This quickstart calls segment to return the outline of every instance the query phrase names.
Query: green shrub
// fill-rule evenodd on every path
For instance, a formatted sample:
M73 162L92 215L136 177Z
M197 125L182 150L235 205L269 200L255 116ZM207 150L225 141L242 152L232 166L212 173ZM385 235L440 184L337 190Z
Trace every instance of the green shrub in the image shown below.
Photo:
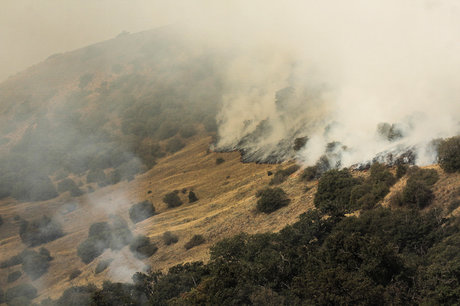
M34 246L49 242L59 238L63 236L62 226L55 220L47 216L43 216L42 218L36 219L29 222L25 220L22 220L20 225L19 234L21 239L25 244L30 246Z
M45 255L40 254L32 250L26 250L21 254L22 258L22 267L23 271L27 274L33 279L37 279L42 275L46 273L50 265L49 262L52 258L49 254Z
M7 282L10 283L11 283L17 280L22 276L22 272L20 271L15 271L11 273L10 273L7 278Z
M216 165L219 165L225 162L225 159L224 159L220 157L219 156L216 160Z
M88 238L78 245L77 250L77 254L84 263L87 264L89 263L102 254L107 247L107 245L105 242L93 237L94 238Z
M439 178L439 176L435 169L422 169L415 166L408 169L408 173L409 177L406 184L404 188L399 202L400 206L408 206L421 209L427 206L431 203L434 198L434 195L431 188L437 181Z
M167 152L171 153L175 153L181 150L181 149L185 147L185 143L179 138L175 137L176 138L171 138L166 144L165 148Z
M155 209L153 205L150 201L147 200L133 205L129 210L129 216L133 223L137 223L146 219L154 215L155 213Z
M350 198L352 189L361 182L352 176L347 169L339 170L334 169L324 173L318 182L318 186L314 201L315 207L324 213L329 214L342 214L351 211L352 207L350 207Z
M1 215L0 216L0 226L3 225L3 219Z
M408 168L408 166L404 164L399 164L397 165L396 174L396 178L399 179L403 177L407 172Z
M434 195L429 186L421 181L415 180L408 180L403 190L402 197L402 201L404 205L409 205L413 207L423 208L429 205L433 199Z
M192 203L198 201L198 199L196 195L193 191L190 190L188 195L189 203Z
M184 246L186 250L188 250L196 246L203 244L205 241L204 237L201 235L194 235Z
M303 148L308 141L310 139L307 137L299 137L294 140L294 144L293 149L294 151L298 151Z
M315 179L319 178L320 175L316 166L308 166L310 167L306 167L302 172L300 176L300 180L306 182L311 181Z
M89 231L87 239L80 244L77 248L77 254L81 259L84 263L88 264L103 253L106 248L109 248L112 242L112 229L108 223L109 222L99 222L91 225Z
M168 208L172 208L177 207L183 204L183 203L179 197L178 195L178 191L176 190L165 195L163 199L163 201L166 205L167 203Z
M449 138L444 140L439 144L438 151L438 162L443 170L450 173L455 172L460 172L460 135L455 137Z
M56 306L73 306L88 305L92 305L92 297L96 291L97 287L91 284L85 286L77 286L71 287L65 290L61 297L56 301Z
M288 176L289 176L295 172L301 167L297 165L293 165L285 169L278 170L274 175L274 176L269 183L269 185L275 185L280 184L286 180Z
M287 196L283 189L276 187L278 188L266 188L258 191L256 195L258 199L256 207L259 212L270 213L276 211L276 210L289 204L290 200Z
M133 241L131 242L130 247L131 252L133 252L135 256L141 259L151 257L158 249L155 244L151 243L149 238L145 236L140 235L135 237Z
M103 260L99 261L95 269L95 274L98 274L102 272L108 268L110 264L113 260L114 259L105 259L107 260Z
M414 167L409 168L407 172L409 176L408 180L415 180L420 181L427 185L428 186L432 186L438 181L439 177L438 172L434 169L422 169L416 166L412 166Z
M169 231L168 231L164 233L162 238L165 244L168 245L174 244L178 242L178 237L179 236L175 235Z

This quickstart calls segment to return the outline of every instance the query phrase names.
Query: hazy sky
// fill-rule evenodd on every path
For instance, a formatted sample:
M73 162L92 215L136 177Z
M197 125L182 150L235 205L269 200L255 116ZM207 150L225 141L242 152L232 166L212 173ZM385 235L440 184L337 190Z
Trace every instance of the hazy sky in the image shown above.
M133 0L0 0L0 81L5 79L9 76L45 59L51 54L69 51L94 43L114 37L122 31L137 32L176 22L180 16L184 16L192 3L197 2L204 4L209 1Z

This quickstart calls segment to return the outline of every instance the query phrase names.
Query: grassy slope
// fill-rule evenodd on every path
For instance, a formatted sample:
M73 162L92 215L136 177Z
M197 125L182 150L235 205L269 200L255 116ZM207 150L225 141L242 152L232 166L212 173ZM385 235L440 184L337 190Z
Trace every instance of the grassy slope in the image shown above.
M43 214L54 214L62 222L66 235L58 240L42 245L49 249L54 259L47 274L32 283L40 291L38 300L48 297L58 297L66 287L93 282L97 285L107 278L128 282L134 270L139 270L142 266L139 261L132 257L127 246L120 253L112 253L108 250L100 257L88 265L82 263L76 253L76 246L85 239L90 224L108 219L109 215L113 213L119 214L129 221L128 210L131 204L150 198L157 210L157 215L134 225L128 221L134 233L148 235L157 245L160 250L145 262L155 269L164 269L182 262L208 259L209 246L221 239L244 231L250 233L279 230L287 224L296 221L298 215L312 207L314 188L307 193L303 192L303 184L297 184L294 177L282 184L292 201L290 205L269 215L255 213L255 194L257 190L267 185L271 177L267 176L267 171L277 169L278 165L242 164L238 153L218 153L206 152L210 139L197 136L185 149L173 155L164 158L150 171L138 176L132 182L124 182L97 190L93 193L76 198L69 198L67 194L46 202L18 203L10 199L0 204L0 213L6 222L2 227L0 237L0 260L6 259L24 249L18 235L18 224L12 218L17 214L27 219ZM189 205L186 194L179 193L185 204L177 208L168 209L161 199L165 193L182 188L193 189L200 200ZM27 275L12 284L6 284L6 276L21 267L16 266L1 270L0 285L4 289L27 280ZM186 251L183 245L195 234L202 234L206 239L206 243ZM179 243L167 247L160 238L165 231L171 231L179 236ZM108 270L97 275L93 274L99 259L115 258ZM75 211L66 214L64 203L75 202L79 205ZM76 268L84 272L72 281L68 281L68 276ZM226 161L219 165L215 163L216 157L223 157Z

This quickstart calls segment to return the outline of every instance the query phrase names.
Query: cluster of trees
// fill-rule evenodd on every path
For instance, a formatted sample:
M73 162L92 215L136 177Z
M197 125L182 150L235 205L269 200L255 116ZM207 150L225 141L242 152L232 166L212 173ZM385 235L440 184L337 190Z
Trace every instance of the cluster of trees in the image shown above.
M51 115L25 106L30 104L35 108L39 105L45 105L55 92L38 104L21 101L12 102L17 99L14 95L8 103L16 104L7 115L11 115L11 122L18 122L24 111L18 111L19 105L24 105L28 118L34 113L35 118L20 140L6 153L0 155L0 198L11 196L21 201L40 201L52 199L62 192L70 191L72 196L78 196L83 191L75 188L69 180L62 181L57 191L52 181L59 171L69 174L82 178L86 175L89 182L95 182L100 186L113 184L147 170L155 165L157 159L169 153L175 153L184 147L187 139L193 136L204 127L205 133L214 133L217 128L215 120L221 97L221 88L218 75L213 74L213 66L206 57L194 59L183 66L172 69L161 64L162 61L150 61L150 57L141 61L148 68L143 71L156 71L152 74L121 71L110 82L94 85L93 74L89 73L79 76L79 88L67 95L64 102L55 107ZM11 129L0 132L0 139L6 139L7 134L17 128L11 125ZM158 78L160 69L168 77ZM105 178L100 172L112 172ZM168 55L175 57L176 50Z
M61 237L64 235L61 224L56 220L48 216L41 216L43 217L28 221L24 219L20 219L20 224L19 235L23 243L29 246L35 246L52 241Z
M300 216L300 220L278 232L252 235L242 234L224 240L211 247L211 258L208 264L193 263L172 267L167 274L156 272L138 273L133 276L134 284L105 283L101 289L93 287L72 287L53 305L61 305L60 301L82 298L82 291L86 299L96 303L123 300L129 305L145 303L159 305L207 304L211 305L258 304L294 305L309 304L453 304L460 298L458 272L460 228L458 219L444 219L436 212L421 213L415 209L404 209L392 210L380 207L366 210L358 217L346 217L337 215L326 218L319 210L311 211Z
M114 216L109 225L109 222L100 222L92 224L89 229L88 238L78 245L77 250L77 254L84 263L88 264L103 253L105 249L110 248L113 250L118 250L131 243L133 239L133 236L125 220L118 216Z
M274 304L281 305L326 304L452 304L460 299L458 268L460 257L460 217L445 217L445 211L434 209L421 211L426 205L417 204L419 188L412 188L412 184L423 184L430 187L439 179L435 170L399 166L395 177L385 165L375 163L366 178L356 178L346 169L328 171L321 176L314 202L317 209L301 215L298 222L286 227L279 232L250 235L243 233L219 242L210 249L211 258L207 264L197 262L173 267L165 274L158 272L135 273L132 284L106 282L101 289L91 286L70 288L58 301L48 301L49 305L61 305L64 297L79 299L84 297L87 301L110 303L118 299L132 305L142 303L160 305L207 304ZM386 196L396 180L406 174L407 182L402 193L403 204L389 209L375 204ZM278 198L288 203L289 199L280 188L267 188L258 193L259 200L264 199L269 210L279 207ZM204 242L204 237L196 235L184 246L188 249ZM172 233L165 233L163 238L166 246L177 241ZM345 214L361 208L360 215L346 217ZM147 237L139 240L138 245L149 245Z

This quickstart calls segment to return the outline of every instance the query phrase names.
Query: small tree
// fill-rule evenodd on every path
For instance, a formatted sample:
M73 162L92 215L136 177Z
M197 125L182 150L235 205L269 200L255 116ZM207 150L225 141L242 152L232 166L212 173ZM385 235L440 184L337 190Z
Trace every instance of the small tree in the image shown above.
M175 235L169 231L168 231L163 234L163 240L166 245L169 245L174 244L178 242L178 237L179 236Z
M179 197L178 195L178 191L176 190L165 195L163 199L163 201L166 205L167 203L168 208L172 208L177 207L183 204L183 203Z
M198 199L196 195L193 191L189 191L188 197L189 199L189 203L192 203L198 201Z
M146 200L146 201L141 202L134 205L129 209L129 216L133 223L136 223L144 220L154 215L155 213L155 209L153 205L150 201Z
M442 169L449 173L456 172L460 172L460 136L456 136L442 141L438 148L438 161Z
M257 205L257 209L259 212L270 213L275 211L280 208L289 204L290 200L287 196L283 189L279 188L266 188L257 192L256 197L258 197Z
M184 246L186 250L188 250L196 246L203 244L205 241L204 237L201 235L194 235Z

